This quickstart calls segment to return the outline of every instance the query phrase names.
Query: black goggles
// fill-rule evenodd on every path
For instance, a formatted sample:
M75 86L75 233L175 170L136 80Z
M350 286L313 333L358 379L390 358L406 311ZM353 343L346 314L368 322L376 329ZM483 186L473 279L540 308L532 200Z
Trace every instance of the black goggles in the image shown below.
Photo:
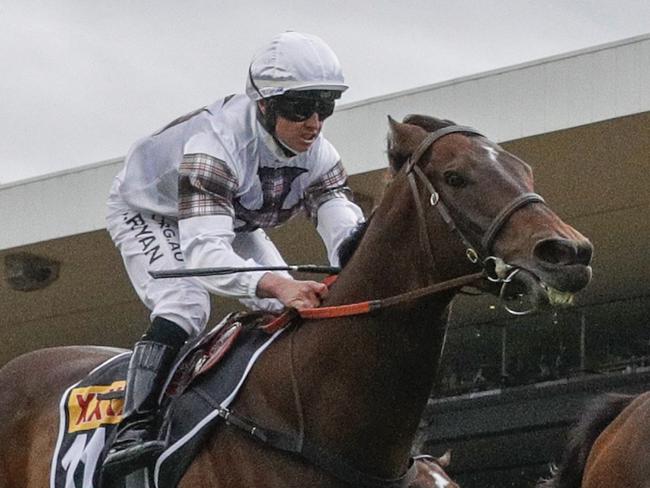
M315 112L321 121L332 115L335 107L335 100L280 96L274 100L278 115L293 122L299 122L308 120Z

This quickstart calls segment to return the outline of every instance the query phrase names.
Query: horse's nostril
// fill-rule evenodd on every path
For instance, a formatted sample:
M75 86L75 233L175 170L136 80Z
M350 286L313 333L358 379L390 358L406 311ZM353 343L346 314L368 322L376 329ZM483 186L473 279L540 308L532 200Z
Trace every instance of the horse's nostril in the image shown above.
M590 242L586 241L584 242L580 242L577 246L577 250L576 261L580 264L589 265L591 262L593 254L593 246Z
M557 238L559 239L545 239L537 243L535 247L534 254L537 259L548 264L557 265L567 265L580 264L587 265L590 263L593 249L590 243Z

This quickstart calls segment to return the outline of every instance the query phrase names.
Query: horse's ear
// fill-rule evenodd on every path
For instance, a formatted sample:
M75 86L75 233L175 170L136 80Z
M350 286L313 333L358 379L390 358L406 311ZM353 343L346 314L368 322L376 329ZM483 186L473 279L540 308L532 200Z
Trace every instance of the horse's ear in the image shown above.
M451 449L448 449L442 456L437 459L438 464L443 468L447 468L450 464L451 460Z
M390 116L388 116L389 127L387 152L391 170L395 173L401 168L418 146L421 141L426 137L427 133L423 128L412 124L398 122Z

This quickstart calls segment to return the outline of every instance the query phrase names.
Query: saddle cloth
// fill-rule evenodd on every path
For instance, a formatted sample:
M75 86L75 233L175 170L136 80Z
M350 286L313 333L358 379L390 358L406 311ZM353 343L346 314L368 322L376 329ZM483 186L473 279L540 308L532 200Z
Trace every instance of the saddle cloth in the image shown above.
M169 419L169 445L153 466L120 480L110 480L110 488L172 488L176 486L213 427L220 421L219 408L227 408L235 398L255 362L263 352L285 329L279 329L271 335L258 328L249 329L231 321L224 325L226 319L207 336L211 339L189 349L167 391L171 398L167 413ZM121 419L126 374L131 353L128 351L112 358L96 368L83 379L66 390L60 401L59 433L51 467L50 488L99 488L97 472L108 447L107 443ZM233 342L236 335L238 343L225 354L225 348L214 344ZM214 355L223 358L215 365ZM211 362L211 370L206 367Z

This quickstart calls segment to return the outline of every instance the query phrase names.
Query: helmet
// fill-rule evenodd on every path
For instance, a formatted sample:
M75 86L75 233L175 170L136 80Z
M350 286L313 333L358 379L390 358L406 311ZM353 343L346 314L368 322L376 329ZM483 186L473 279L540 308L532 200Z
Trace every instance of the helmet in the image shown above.
M253 101L285 94L288 90L293 92L307 90L326 90L341 93L347 89L337 56L322 39L313 35L289 31L276 36L254 56L249 68L249 72L246 85L246 93Z

